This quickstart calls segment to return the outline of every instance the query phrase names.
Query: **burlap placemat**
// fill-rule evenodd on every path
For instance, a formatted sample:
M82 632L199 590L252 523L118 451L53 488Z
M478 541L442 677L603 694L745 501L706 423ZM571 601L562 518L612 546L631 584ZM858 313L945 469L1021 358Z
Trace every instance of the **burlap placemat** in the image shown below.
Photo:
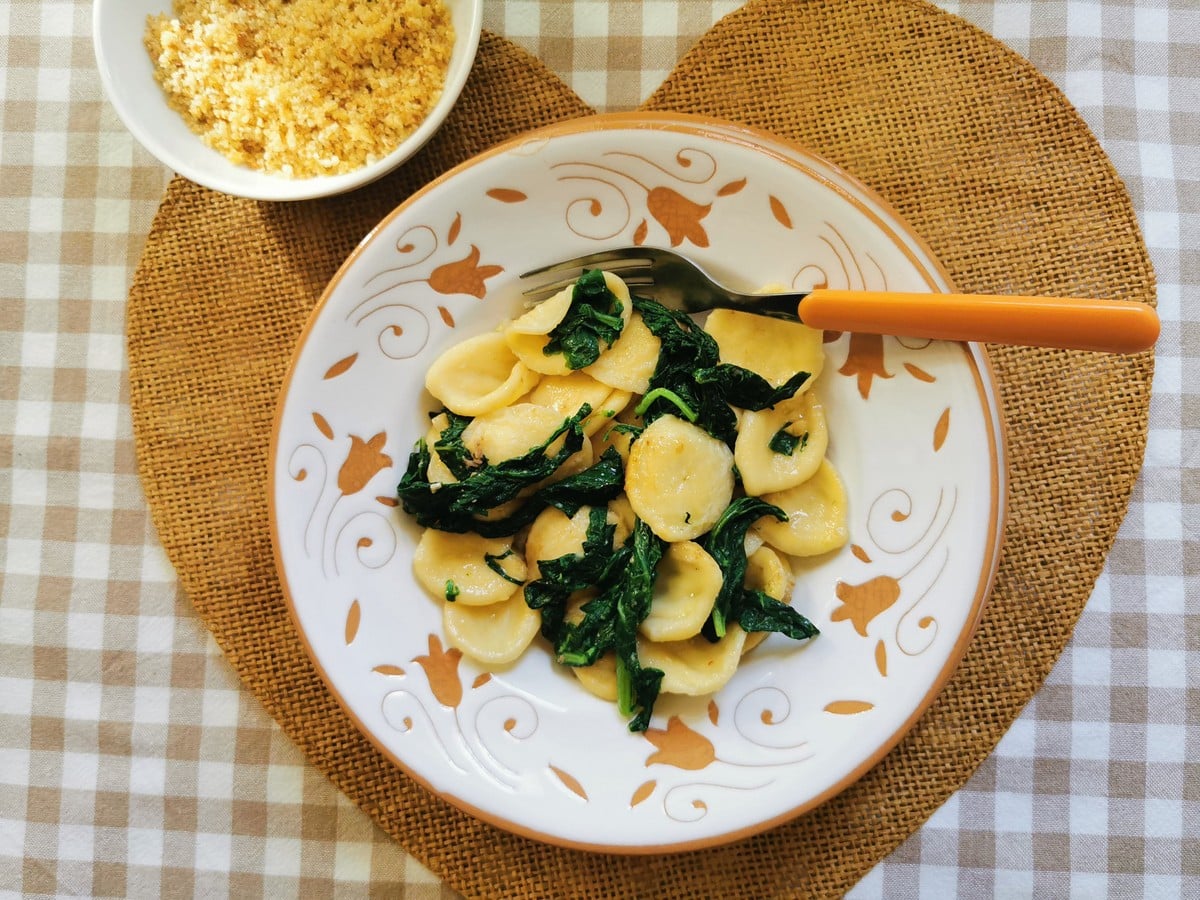
M267 516L268 444L276 400L295 340L329 277L371 226L420 184L466 157L522 130L590 112L567 88L529 56L498 37L485 35L474 72L455 113L434 141L402 171L344 198L273 206L223 197L176 178L171 184L153 226L128 301L128 344L135 441L147 498L162 542L197 610L246 684L319 769L447 884L469 895L558 897L831 896L842 893L920 825L980 764L1043 680L1069 637L1122 519L1144 450L1152 359L993 347L1008 428L1011 482L1006 556L982 625L957 676L905 740L862 780L827 804L789 824L727 848L653 858L615 857L554 848L495 830L438 801L401 774L360 735L326 691L292 630L272 560ZM967 24L918 0L752 2L719 24L683 61L646 106L741 120L804 143L859 176L891 201L927 240L961 289L1096 296L1154 301L1153 276L1128 197L1101 149L1059 92L1024 61Z

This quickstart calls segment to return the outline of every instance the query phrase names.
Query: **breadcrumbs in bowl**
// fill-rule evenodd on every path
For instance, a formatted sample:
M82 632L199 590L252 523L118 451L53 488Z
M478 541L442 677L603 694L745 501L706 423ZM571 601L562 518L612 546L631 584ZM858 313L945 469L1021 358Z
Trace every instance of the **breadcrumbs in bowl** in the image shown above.
M351 172L389 154L425 120L442 94L456 36L450 16L441 0L258 0L174 0L173 15L149 16L143 41L154 63L154 74L170 105L206 143L237 164L292 179Z

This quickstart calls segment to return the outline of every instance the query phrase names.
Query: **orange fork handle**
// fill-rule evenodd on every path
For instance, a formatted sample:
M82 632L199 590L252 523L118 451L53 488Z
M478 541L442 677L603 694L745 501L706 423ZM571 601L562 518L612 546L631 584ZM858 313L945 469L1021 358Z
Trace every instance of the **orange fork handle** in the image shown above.
M817 289L801 300L797 311L805 324L818 329L962 341L971 341L1121 353L1136 353L1150 348L1158 337L1160 325L1154 309L1137 301L1035 297L1027 296L906 293Z

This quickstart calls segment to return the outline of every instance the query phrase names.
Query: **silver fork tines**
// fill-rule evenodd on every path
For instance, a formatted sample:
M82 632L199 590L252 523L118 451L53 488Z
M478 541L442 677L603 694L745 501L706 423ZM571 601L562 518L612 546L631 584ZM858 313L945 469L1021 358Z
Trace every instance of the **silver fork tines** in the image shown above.
M653 257L643 252L639 253L626 250L616 250L591 254L533 269L521 274L521 280L538 279L532 286L523 291L523 295L533 302L539 302L552 296L575 282L586 270L600 268L618 275L630 287L652 287L655 282L653 271ZM537 276L548 276L550 280L540 280Z
M588 269L602 269L620 277L629 288L645 293L669 308L690 313L698 313L720 307L745 310L758 314L798 321L796 304L805 294L793 293L763 295L741 293L722 286L693 261L671 250L649 247L625 247L588 254L534 269L519 276L530 285L523 292L530 305L545 300L572 284Z

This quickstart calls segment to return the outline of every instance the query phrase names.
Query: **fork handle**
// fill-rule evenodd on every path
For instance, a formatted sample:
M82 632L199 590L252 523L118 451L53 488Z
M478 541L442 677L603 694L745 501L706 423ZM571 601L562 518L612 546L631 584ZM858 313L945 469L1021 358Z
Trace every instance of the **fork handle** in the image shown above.
M816 289L798 303L799 318L810 327L827 330L1121 353L1135 353L1151 348L1159 334L1159 320L1153 308L1136 301L996 295L873 292Z

